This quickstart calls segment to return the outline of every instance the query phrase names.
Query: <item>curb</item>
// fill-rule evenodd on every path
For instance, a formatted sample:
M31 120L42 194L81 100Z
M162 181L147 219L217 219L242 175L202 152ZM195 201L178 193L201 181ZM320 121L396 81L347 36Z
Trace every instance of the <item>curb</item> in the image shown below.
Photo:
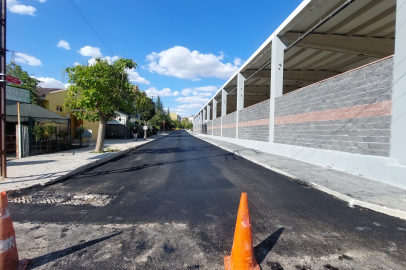
M243 154L239 153L217 144L206 140L196 134L189 133L199 139L203 140L224 150L230 152L254 163L264 167L273 171L277 173L285 176L295 181L308 186L316 189L333 196L343 201L348 202L349 207L353 207L355 205L362 207L381 213L391 216L406 220L406 212L398 209L388 208L388 207L375 204L355 199L349 196L311 182L303 180L296 176L264 163L258 161Z
M122 155L124 155L138 148L158 140L163 138L170 134L174 133L172 132L171 132L166 135L156 139L152 140L140 145L137 145L128 149L123 150L101 158L100 159L77 168L72 170L64 175L58 176L57 178L47 181L46 183L33 185L33 186L16 189L6 191L8 192L21 191L30 189L35 187L44 186L49 186L62 181L68 178L85 170L93 168L98 166L109 161Z

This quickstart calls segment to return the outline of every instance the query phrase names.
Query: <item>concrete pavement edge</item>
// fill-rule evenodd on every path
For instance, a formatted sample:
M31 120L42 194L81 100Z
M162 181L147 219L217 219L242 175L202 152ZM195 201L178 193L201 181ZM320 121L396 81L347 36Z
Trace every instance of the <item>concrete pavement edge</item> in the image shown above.
M301 177L296 176L264 163L258 161L243 154L241 154L232 150L204 139L191 132L188 132L192 135L199 139L203 140L224 150L230 152L254 163L264 167L277 173L286 176L292 180L311 187L333 196L343 201L348 202L350 208L356 205L362 207L381 213L391 216L406 220L406 212L398 209L388 208L388 207L375 204L359 200L322 186L299 178Z

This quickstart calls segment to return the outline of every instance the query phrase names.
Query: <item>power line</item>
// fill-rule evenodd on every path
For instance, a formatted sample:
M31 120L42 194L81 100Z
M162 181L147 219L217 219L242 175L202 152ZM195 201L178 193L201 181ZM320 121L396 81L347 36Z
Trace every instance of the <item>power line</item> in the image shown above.
M114 57L114 54L102 39L95 30L86 19L84 16L75 5L72 1L73 0L69 0L70 2L82 17L89 26L101 41Z

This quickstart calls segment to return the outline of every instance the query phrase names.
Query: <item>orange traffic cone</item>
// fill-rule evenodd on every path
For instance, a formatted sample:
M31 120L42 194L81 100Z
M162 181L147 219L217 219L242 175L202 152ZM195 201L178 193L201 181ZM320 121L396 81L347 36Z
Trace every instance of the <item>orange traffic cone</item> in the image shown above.
M23 270L27 268L29 260L25 259L21 261L19 261L16 243L15 233L9 211L6 192L3 190L0 194L0 269L5 270L14 270L19 269Z
M252 241L252 233L250 216L249 212L248 205L247 193L242 193L238 212L233 244L232 249L231 256L226 256L224 259L225 270L260 270L260 267L257 262L254 256L253 246Z

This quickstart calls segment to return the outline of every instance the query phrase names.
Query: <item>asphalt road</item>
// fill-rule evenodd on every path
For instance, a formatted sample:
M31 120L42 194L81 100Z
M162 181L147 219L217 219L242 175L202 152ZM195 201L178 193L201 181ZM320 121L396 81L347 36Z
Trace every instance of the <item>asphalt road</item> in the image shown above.
M11 203L10 207L17 234L20 257L33 258L29 269L223 269L223 257L231 251L236 216L241 192L247 192L253 226L255 254L263 269L406 269L406 221L358 207L351 208L346 203L320 191L310 188L199 139L184 131L177 131L164 138L141 147L116 159L51 186L13 193L10 199L25 198L29 203ZM86 203L78 205L66 204L66 197L97 194L105 197L85 197Z

